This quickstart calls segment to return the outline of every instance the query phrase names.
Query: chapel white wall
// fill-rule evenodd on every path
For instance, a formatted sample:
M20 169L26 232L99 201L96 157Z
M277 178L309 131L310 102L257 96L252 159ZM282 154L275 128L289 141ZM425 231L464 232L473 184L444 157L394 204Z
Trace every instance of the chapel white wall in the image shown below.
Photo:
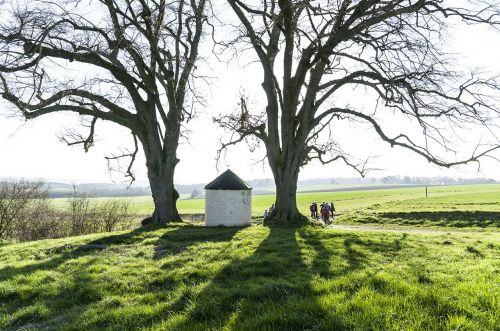
M242 226L251 224L251 190L206 190L205 200L205 216L206 226Z

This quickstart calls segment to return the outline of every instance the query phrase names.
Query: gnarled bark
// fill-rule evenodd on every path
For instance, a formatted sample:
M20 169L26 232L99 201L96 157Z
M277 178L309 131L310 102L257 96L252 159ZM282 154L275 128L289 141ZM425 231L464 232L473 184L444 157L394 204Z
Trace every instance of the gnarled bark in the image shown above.
M154 205L153 220L155 224L164 225L169 222L181 221L181 218L177 210L176 202L179 197L178 193L175 189L170 175L164 171L166 164L160 166L159 170L157 166L148 166L148 176L150 183Z
M275 207L265 220L265 224L276 224L288 226L293 225L301 225L307 222L307 217L301 214L297 207L297 198L296 200L299 168L291 166L284 166L279 168L275 167L273 169L276 187L276 196Z

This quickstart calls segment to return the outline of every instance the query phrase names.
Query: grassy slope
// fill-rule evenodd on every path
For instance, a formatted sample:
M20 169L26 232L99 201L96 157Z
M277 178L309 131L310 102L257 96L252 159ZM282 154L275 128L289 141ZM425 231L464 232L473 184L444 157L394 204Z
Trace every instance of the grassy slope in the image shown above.
M215 328L259 330L264 329L380 329L489 330L500 329L500 232L462 233L458 232L408 233L345 231L318 228L290 229L268 228L258 225L242 229L172 225L165 229L145 229L129 232L93 235L4 246L0 248L0 329L8 330L30 325L31 329L171 329L203 330Z
M449 231L396 233L386 232L339 231L318 228L292 229L271 229L259 226L242 229L206 229L201 227L173 225L166 229L154 229L25 243L0 247L0 331L29 326L33 329L135 329L139 328L182 329L232 328L237 329L386 329L500 329L500 231L500 184L429 188L430 197L425 200L423 188L321 193L302 193L298 195L299 208L305 213L310 201L335 201L337 209L343 214L335 222L347 224L374 224L463 227L468 226L489 226L491 231L470 233ZM204 200L183 200L178 203L182 213L202 213ZM253 212L258 215L273 202L272 194L253 197ZM149 197L131 198L136 213L148 213L152 207ZM55 200L61 205L66 200Z

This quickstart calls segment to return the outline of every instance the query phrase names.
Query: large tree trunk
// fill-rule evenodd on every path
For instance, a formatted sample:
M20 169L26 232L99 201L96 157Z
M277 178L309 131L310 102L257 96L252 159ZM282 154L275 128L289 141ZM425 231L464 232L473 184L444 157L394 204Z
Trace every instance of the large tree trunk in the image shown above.
M169 222L176 221L181 221L181 218L177 210L176 202L179 197L178 192L174 189L173 176L175 165L170 169L166 163L160 164L159 165L155 164L151 165L147 162L148 174L154 204L153 223L161 225L165 225Z
M298 176L300 168L297 164L287 163L281 166L277 166L277 162L270 161L271 168L273 172L276 186L276 197L275 206L273 210L265 220L265 224L275 224L289 226L299 226L304 224L307 222L308 218L300 213L297 207L297 201L296 196L297 190Z
M176 206L176 202L179 197L178 193L174 187L174 174L176 165L179 161L176 157L176 141L169 141L169 146L163 149L159 143L152 136L142 142L145 154L150 186L154 203L153 222L159 225L165 225L169 222L182 221Z

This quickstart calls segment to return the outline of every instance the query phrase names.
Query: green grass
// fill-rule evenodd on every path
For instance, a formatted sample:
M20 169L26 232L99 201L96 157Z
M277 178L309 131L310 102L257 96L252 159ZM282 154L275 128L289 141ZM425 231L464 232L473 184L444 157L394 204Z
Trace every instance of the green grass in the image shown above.
M172 225L164 229L146 228L131 231L0 246L0 330L14 330L24 327L31 330L53 329L72 330L129 330L133 329L178 330L395 330L500 330L500 233L433 232L417 233L345 231L308 227L300 229L269 228L258 225L245 228L207 228L189 225Z
M500 185L478 185L474 186L436 187L431 188L429 198L408 196L402 200L400 196L384 203L375 203L367 207L349 211L338 218L338 222L344 224L401 225L405 226L458 227L500 228Z
M411 208L421 209L423 206L448 205L452 208L470 208L484 210L493 210L500 211L500 185L466 185L462 186L429 187L429 198L425 199L425 188L406 188L358 191L321 192L297 193L298 208L304 213L308 212L308 207L311 202L334 201L337 208L340 212L346 212L363 209L374 206L378 209L384 209L388 211L392 209ZM150 214L154 208L151 196L136 197L116 198L130 201L134 212L138 214ZM182 214L204 213L204 199L180 199L178 203L178 209ZM274 203L274 194L267 195L253 195L252 200L252 214L259 216ZM61 207L67 203L67 199L61 198L52 200L56 206ZM94 198L99 202L108 198Z
M444 226L467 227L500 227L500 185L469 185L459 186L429 187L429 197L425 199L425 188L414 188L337 192L322 192L298 193L297 197L299 210L304 214L309 215L309 204L313 201L334 201L337 210L342 216L337 218L336 223L343 224L375 224L411 226ZM136 197L132 198L118 198L130 201L132 213L141 216L150 215L153 209L152 197ZM181 214L204 214L204 199L184 199L178 201L178 208ZM274 201L274 195L254 195L252 199L252 212L254 216L261 216L265 209L269 208ZM62 207L67 203L67 199L54 199L55 206ZM108 198L96 198L98 202Z
M298 194L299 209L306 214L311 201L334 201L341 215L335 223L376 226L413 226L399 231L363 231L310 227L298 229L270 228L255 224L246 228L207 228L176 223L163 229L154 228L17 244L0 241L0 330L42 330L51 329L74 330L221 330L500 330L500 184L429 188L429 199L422 188ZM179 200L180 213L204 213L204 199ZM138 215L151 213L152 205L149 197L127 198ZM259 215L274 202L274 195L253 196L253 214ZM54 202L62 207L66 200L62 199Z
M500 226L500 212L474 211L424 211L420 212L398 212L376 213L351 213L343 215L337 218L334 223L344 225L385 226L432 227L445 227L466 228L469 230L475 230L498 229Z

